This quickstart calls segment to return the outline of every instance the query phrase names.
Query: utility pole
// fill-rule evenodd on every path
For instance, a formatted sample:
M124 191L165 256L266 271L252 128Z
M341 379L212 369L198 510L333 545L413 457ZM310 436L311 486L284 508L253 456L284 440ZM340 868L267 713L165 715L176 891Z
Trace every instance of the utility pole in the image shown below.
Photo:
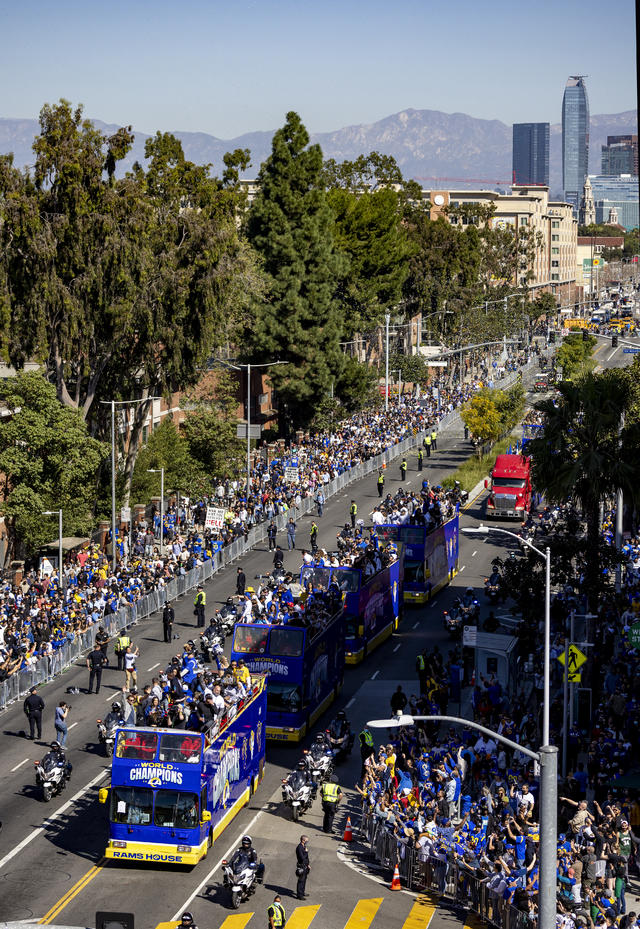
M388 312L385 316L386 342L385 359L385 412L388 411L389 405L389 333L390 315Z

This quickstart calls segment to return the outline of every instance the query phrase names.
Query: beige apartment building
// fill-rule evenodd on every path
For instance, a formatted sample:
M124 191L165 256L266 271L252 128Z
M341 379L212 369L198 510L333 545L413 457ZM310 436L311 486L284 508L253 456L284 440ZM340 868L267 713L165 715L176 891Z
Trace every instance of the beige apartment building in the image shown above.
M448 208L477 204L485 206L494 205L495 214L491 222L494 227L511 227L515 230L532 229L542 235L542 247L537 251L531 267L531 278L527 281L527 275L523 273L519 281L512 281L515 286L529 287L533 299L537 292L548 291L557 296L559 304L572 302L576 296L576 257L578 224L570 204L549 200L549 188L544 186L513 186L509 193L505 194L489 190L425 190L422 195L430 201L430 217L435 220L440 216L448 217Z

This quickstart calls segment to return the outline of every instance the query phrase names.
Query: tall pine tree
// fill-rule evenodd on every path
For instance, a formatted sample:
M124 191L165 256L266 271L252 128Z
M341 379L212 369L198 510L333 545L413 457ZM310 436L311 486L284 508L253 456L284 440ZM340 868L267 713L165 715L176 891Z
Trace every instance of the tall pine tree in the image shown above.
M323 158L319 145L308 146L309 136L298 115L290 111L283 127L274 134L271 154L261 167L258 178L260 190L248 215L246 235L260 257L269 280L268 292L255 303L254 316L245 338L247 360L255 363L277 360L287 361L287 365L272 367L270 376L279 397L282 427L305 426L312 418L315 407L329 391L332 380L341 369L342 357L339 346L340 324L334 297L342 262L334 247L334 219L323 188Z

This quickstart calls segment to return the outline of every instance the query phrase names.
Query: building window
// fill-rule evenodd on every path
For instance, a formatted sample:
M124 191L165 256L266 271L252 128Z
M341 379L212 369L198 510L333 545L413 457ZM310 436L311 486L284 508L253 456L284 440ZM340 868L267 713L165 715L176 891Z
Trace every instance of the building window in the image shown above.
M552 220L551 226L553 229L557 229L561 226L560 225L559 221L555 220L553 222Z
M558 242L559 240L559 235L555 234L554 233L551 237L552 242Z
M552 273L551 276L551 280L554 281L559 281L559 274L557 273Z
M557 260L552 260L551 263L551 267L554 268L558 268L559 266L559 261Z
M551 249L551 253L554 255L558 255L560 252L560 251L559 247L552 247Z
M527 226L528 224L528 217L524 216L522 218L521 216L519 221L521 226Z

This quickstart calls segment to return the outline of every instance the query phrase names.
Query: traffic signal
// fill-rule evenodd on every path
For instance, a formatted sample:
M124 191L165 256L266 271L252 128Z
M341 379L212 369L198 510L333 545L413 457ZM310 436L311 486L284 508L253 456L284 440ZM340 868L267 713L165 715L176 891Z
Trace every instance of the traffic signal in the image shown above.
M611 343L613 349L618 347L618 335L612 335L612 339Z
M551 344L555 344L556 340L556 332L554 331L550 331L549 334L549 343Z
M587 330L583 328L582 331L582 341L586 343L589 339L589 334Z

